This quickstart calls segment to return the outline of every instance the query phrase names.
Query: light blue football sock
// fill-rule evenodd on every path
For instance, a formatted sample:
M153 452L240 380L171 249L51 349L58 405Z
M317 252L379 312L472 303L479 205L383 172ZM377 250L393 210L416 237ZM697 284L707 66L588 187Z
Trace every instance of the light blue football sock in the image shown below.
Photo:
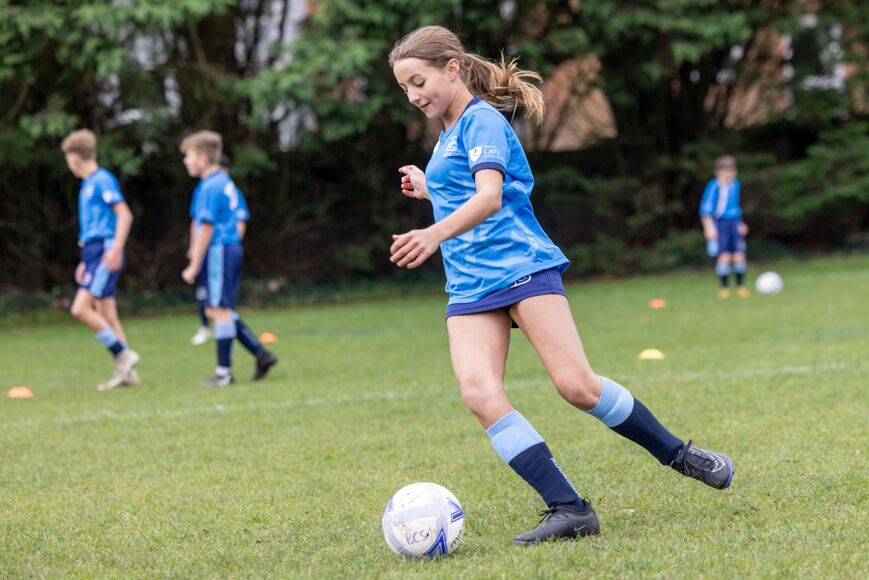
M95 333L96 338L102 345L108 349L113 356L117 356L121 352L126 349L126 345L120 342L115 332L111 326L106 326Z
M579 508L583 507L584 503L571 481L567 477L553 456L542 437L518 411L511 411L486 430L494 448L502 459L506 463L536 491L550 508L560 505L572 505Z
M634 398L628 390L619 384L605 377L601 377L602 389L599 401L594 408L586 412L596 417L617 433L643 447L664 465L669 465L684 443L665 428L642 402Z

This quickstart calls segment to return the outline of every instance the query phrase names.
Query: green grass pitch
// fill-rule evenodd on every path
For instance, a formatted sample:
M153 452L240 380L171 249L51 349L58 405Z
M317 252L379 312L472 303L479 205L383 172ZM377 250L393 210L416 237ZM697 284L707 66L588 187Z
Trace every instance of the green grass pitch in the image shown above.
M0 400L0 577L397 577L675 577L810 576L834 578L869 576L869 448L869 257L777 264L786 286L780 296L718 301L713 274L684 274L569 286L572 309L594 369L624 383L677 435L731 455L737 468L732 488L721 493L660 466L645 452L561 401L523 335L514 330L506 384L512 401L540 431L579 490L593 501L603 525L600 537L528 548L511 545L513 535L535 525L542 502L497 456L479 425L463 406L450 367L443 314L445 298L435 295L347 305L245 313L250 327L277 334L280 363L266 382L250 383L252 360L236 345L237 386L218 391L198 388L213 368L213 346L189 347L196 315L134 318L125 322L131 343L141 354L142 387L103 393L94 388L109 373L109 358L85 327L72 323L0 329L0 389L27 384L35 393L34 400ZM455 554L439 561L404 561L387 548L380 529L381 512L392 492L413 481L434 481L454 491L467 513L465 540ZM646 347L663 350L666 361L638 361L637 354ZM666 297L668 308L651 311L649 299Z

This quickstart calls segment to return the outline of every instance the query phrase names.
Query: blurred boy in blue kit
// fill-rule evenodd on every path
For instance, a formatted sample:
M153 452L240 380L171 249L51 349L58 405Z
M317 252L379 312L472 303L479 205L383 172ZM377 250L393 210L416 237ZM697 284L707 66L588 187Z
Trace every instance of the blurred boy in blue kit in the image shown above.
M114 361L113 377L97 386L99 391L107 391L122 386L139 385L139 378L134 368L139 361L139 355L128 347L125 334L117 313L116 288L124 262L124 249L131 227L133 216L123 197L117 180L110 172L98 165L96 154L97 139L92 131L84 129L69 134L61 144L67 166L74 176L82 179L78 200L80 261L75 271L75 280L79 287L71 308L72 315L87 325L111 354Z
M213 376L202 386L211 387L225 387L235 382L231 369L232 341L237 338L256 356L255 380L263 378L278 359L261 345L254 334L237 315L235 309L240 282L243 253L238 223L238 191L230 177L219 165L222 152L222 137L211 131L200 131L187 137L181 144L184 164L190 176L200 178L194 197L189 263L182 273L183 280L189 284L202 284L197 290L197 298L205 303L207 317L214 322L214 334L217 345L217 363Z
M200 325L195 333L190 339L191 345L196 346L202 345L212 338L212 332L205 311L206 305L204 297L207 297L207 290L205 282L204 269L196 285L196 292ZM236 213L239 236L243 241L250 215L246 200L242 191L236 187L238 198L238 206ZM190 209L191 225L191 242L195 233L195 214L199 188L197 188L192 196ZM222 170L229 173L230 160L227 155L223 153L219 163Z
M702 198L699 211L707 244L707 255L716 258L716 273L720 280L719 298L726 299L730 297L729 279L730 273L734 274L736 285L736 295L746 299L750 294L744 283L744 276L747 268L745 236L748 232L748 227L742 218L742 211L740 203L741 184L737 177L737 165L733 156L724 155L715 160L715 177L708 182Z

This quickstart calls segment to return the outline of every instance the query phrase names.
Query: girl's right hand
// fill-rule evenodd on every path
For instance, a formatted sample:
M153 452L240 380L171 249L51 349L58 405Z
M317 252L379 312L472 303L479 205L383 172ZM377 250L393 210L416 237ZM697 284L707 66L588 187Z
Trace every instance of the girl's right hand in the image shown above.
M85 266L84 262L80 262L77 266L75 272L75 282L80 285L84 277L85 270Z
M401 180L401 186L402 192L405 196L417 199L430 199L425 182L425 173L415 165L408 165L399 168L399 172L403 174Z

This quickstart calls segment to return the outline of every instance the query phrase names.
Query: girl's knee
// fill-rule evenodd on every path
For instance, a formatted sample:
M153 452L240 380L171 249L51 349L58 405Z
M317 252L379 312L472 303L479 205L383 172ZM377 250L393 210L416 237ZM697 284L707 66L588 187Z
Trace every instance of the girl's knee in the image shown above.
M467 377L459 380L462 398L465 405L470 410L477 416L488 415L490 407L500 405L506 398L502 386L496 381L492 379L485 379L478 377Z
M575 373L568 375L553 377L553 382L560 395L570 404L582 410L590 410L596 405L599 399L602 387L600 378L589 369L588 372L580 373Z

